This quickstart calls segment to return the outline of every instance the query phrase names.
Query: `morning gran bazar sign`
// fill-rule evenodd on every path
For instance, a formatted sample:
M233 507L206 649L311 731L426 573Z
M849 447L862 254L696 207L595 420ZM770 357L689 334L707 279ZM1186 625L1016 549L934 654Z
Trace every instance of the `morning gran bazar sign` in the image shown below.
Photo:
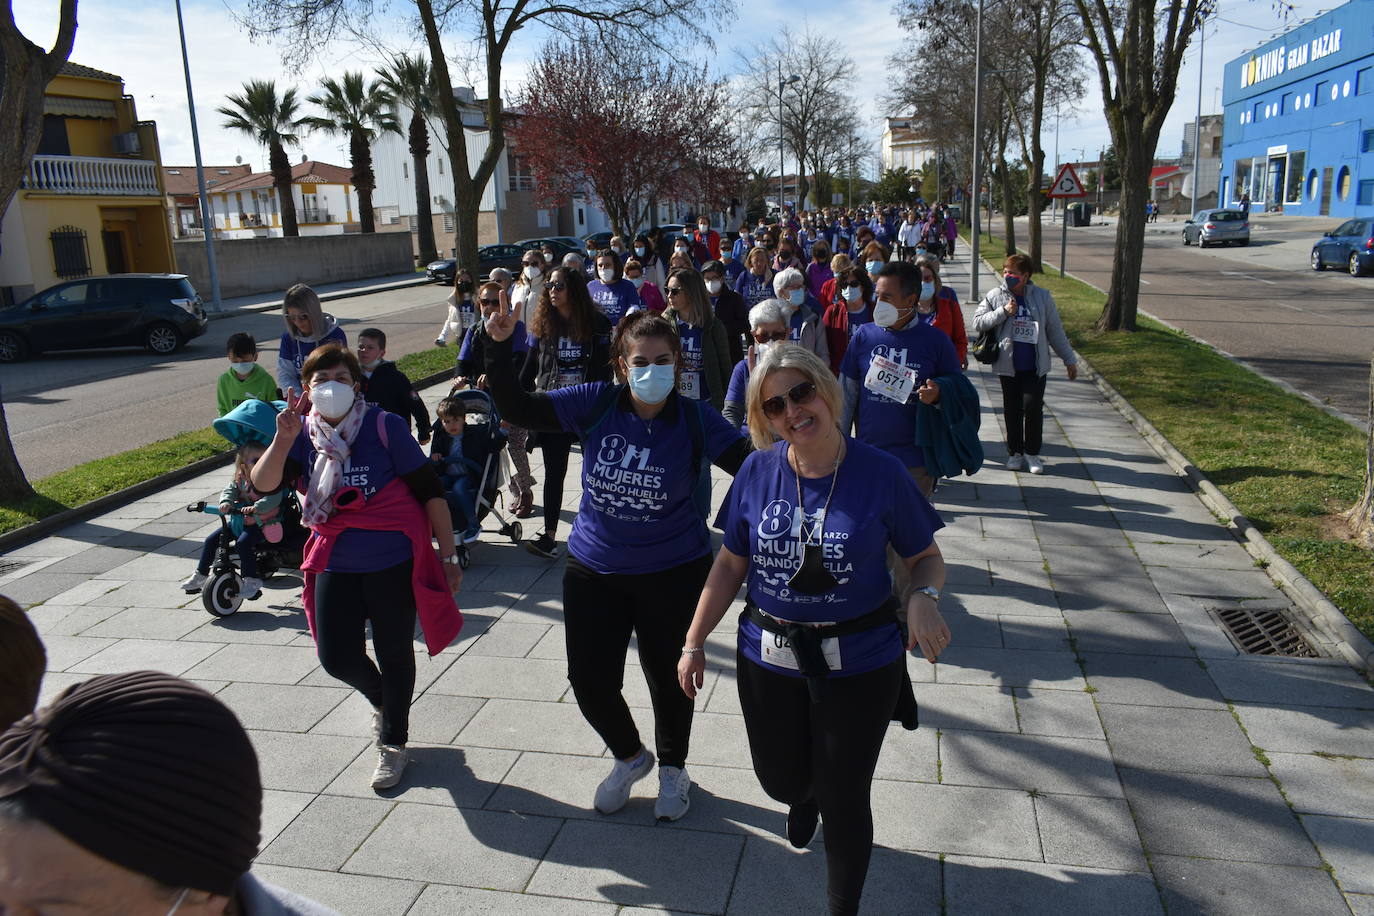
M1296 69L1341 50L1342 30L1338 28L1318 37L1290 48L1283 44L1261 54L1254 55L1241 67L1240 76L1241 89Z

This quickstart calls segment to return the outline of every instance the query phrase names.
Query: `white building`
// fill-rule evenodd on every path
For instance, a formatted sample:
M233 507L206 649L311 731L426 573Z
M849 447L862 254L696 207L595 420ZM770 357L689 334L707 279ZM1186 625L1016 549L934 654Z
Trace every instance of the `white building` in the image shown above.
M353 186L351 169L306 159L292 167L292 193L300 236L345 234L359 231L357 193ZM260 172L218 184L207 192L210 199L212 221L217 238L237 239L263 237L281 237L283 233L276 189L271 172Z
M885 121L880 153L881 167L883 171L904 168L913 171L920 171L927 162L936 158L937 149L928 143L917 139L911 129L909 119L887 117Z

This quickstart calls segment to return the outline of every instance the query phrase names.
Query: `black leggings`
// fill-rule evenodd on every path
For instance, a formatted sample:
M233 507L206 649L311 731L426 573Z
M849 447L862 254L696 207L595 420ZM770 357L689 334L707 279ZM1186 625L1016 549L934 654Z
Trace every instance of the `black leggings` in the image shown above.
M325 571L317 575L315 589L315 631L319 661L328 674L358 690L374 707L383 710L382 744L405 746L408 738L408 720L416 674L413 644L416 614L412 583L412 560L378 572L358 573ZM365 623L370 620L377 665L365 654Z
M871 672L829 679L825 700L812 704L805 679L773 672L737 653L737 683L755 771L767 795L790 806L813 799L818 805L824 825L830 915L857 914L871 854L873 831L870 791L874 771L905 673L905 657Z
M1042 445L1043 413L1043 400L1047 377L1033 370L1017 371L1014 376L999 375L1003 396L1004 419L1007 435L1007 447L1009 455L1022 454L1039 455Z
M656 753L662 765L684 767L688 753L694 702L683 693L677 679L677 667L684 641L713 560L709 553L698 559L666 570L643 574L598 574L570 557L564 574L564 610L569 679L581 712L618 760L636 755L643 743L622 692L626 654L632 632L637 636L640 660L647 682L655 717Z
M543 455L544 468L543 509L545 529L552 537L558 525L564 492L564 483L568 468L570 451L573 444L578 441L575 434L564 432L539 432L538 443Z

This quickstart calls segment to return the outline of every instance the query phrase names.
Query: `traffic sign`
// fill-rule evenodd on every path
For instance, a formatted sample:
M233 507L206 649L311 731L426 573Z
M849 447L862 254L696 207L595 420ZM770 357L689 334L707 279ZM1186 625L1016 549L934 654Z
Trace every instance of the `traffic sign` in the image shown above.
M1071 163L1065 163L1058 172L1051 187L1048 197L1053 198L1075 198L1086 197L1087 193L1077 175Z

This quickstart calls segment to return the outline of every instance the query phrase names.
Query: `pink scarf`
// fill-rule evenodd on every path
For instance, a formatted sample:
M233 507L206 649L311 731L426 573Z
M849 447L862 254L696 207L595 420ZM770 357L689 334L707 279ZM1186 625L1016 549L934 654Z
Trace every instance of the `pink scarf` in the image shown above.
M364 400L357 396L349 412L333 427L319 415L318 409L313 405L305 423L305 430L316 453L302 505L302 519L305 525L314 527L327 520L334 511L333 498L341 483L343 466L351 453L351 445L355 441L368 408Z

